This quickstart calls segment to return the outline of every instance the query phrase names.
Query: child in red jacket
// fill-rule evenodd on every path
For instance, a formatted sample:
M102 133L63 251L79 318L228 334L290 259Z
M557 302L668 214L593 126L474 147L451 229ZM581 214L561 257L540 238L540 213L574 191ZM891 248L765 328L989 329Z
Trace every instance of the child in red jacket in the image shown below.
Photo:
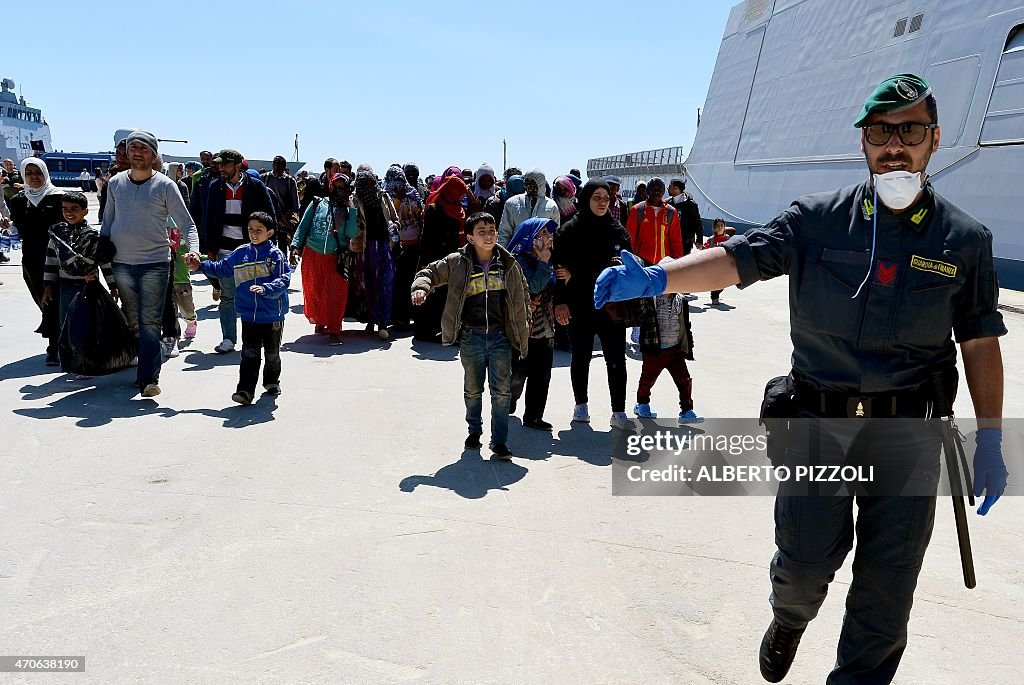
M721 218L716 218L713 223L713 235L708 238L705 242L702 249L708 249L719 246L731 237L727 233L727 228L725 220ZM711 305L715 306L720 304L720 297L722 290L711 291Z

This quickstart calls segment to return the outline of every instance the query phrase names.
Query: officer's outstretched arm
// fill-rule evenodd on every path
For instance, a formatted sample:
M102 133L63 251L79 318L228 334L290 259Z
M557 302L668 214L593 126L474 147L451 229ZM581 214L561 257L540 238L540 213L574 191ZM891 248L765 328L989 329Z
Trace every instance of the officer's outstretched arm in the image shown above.
M665 266L667 277L667 292L689 293L708 292L721 289L738 284L740 279L734 256L721 246L692 253Z
M596 282L594 296L595 307L599 309L609 302L656 296L666 292L700 292L721 289L739 283L740 279L734 257L723 248L715 248L681 258L665 265L656 265L645 268L639 259L627 251L620 253L624 265L607 268L600 274Z

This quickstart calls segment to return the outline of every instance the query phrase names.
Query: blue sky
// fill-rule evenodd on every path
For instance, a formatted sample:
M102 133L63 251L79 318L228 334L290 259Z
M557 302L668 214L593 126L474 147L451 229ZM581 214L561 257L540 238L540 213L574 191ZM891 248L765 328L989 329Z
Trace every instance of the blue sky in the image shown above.
M30 105L43 109L56 149L81 151L110 150L115 128L146 128L162 138L187 139L188 145L166 143L163 148L171 154L196 154L201 149L236 148L249 158L292 157L294 134L300 134L300 158L318 169L327 155L372 164L379 174L392 162L417 161L425 176L453 164L476 168L482 160L501 168L503 137L508 143L508 165L542 168L549 178L585 164L589 157L693 143L697 107L702 107L732 1L700 2L477 3L459 2L278 2L216 2L4 4L4 77L14 78Z

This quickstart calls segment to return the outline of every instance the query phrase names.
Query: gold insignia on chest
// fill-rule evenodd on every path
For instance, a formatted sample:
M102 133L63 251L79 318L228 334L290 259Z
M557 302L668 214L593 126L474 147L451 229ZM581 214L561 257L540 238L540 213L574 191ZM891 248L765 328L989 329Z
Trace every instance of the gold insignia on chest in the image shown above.
M945 277L952 278L956 277L958 268L956 265L916 255L912 255L910 263L910 267L917 270L940 275Z

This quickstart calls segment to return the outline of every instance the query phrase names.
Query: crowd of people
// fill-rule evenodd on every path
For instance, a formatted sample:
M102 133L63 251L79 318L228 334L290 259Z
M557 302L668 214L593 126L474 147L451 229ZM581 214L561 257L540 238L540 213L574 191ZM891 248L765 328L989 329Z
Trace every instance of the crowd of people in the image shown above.
M346 316L385 340L396 331L410 331L416 340L459 345L466 376L467 448L480 447L483 384L486 378L491 396L491 447L497 457L507 457L507 422L522 400L524 425L541 431L553 428L544 418L555 348L571 351L572 421L589 422L589 371L595 335L601 342L611 398L612 426L626 431L637 427L626 413L628 327L644 365L634 407L637 417L654 417L649 391L662 370L668 369L679 390L681 424L702 420L693 410L692 384L685 360L693 358L687 296L669 296L594 309L593 290L598 275L628 249L649 265L719 244L718 231L704 244L700 214L682 179L652 178L624 199L618 177L584 180L576 168L551 180L539 169L507 168L501 176L486 162L475 169L453 166L423 179L416 163L393 164L380 175L369 165L328 158L321 174L289 174L285 158L275 157L270 170L251 169L239 150L203 151L196 162L163 164L155 135L136 130L118 144L111 169L97 172L100 232L114 257L81 276L62 266L80 232L89 231L87 196L54 187L44 161L30 156L16 169L5 159L4 228L13 223L23 243L23 277L42 315L37 331L47 339L46 365L61 366L57 340L74 296L101 274L112 298L119 303L138 343L136 385L144 398L158 395L161 364L196 337L198 325L190 272L201 271L209 281L218 310L221 340L212 350L225 356L241 348L240 378L233 399L243 405L252 403L262 362L264 391L280 394L280 348L292 269L300 272L304 317L328 346L342 345Z

